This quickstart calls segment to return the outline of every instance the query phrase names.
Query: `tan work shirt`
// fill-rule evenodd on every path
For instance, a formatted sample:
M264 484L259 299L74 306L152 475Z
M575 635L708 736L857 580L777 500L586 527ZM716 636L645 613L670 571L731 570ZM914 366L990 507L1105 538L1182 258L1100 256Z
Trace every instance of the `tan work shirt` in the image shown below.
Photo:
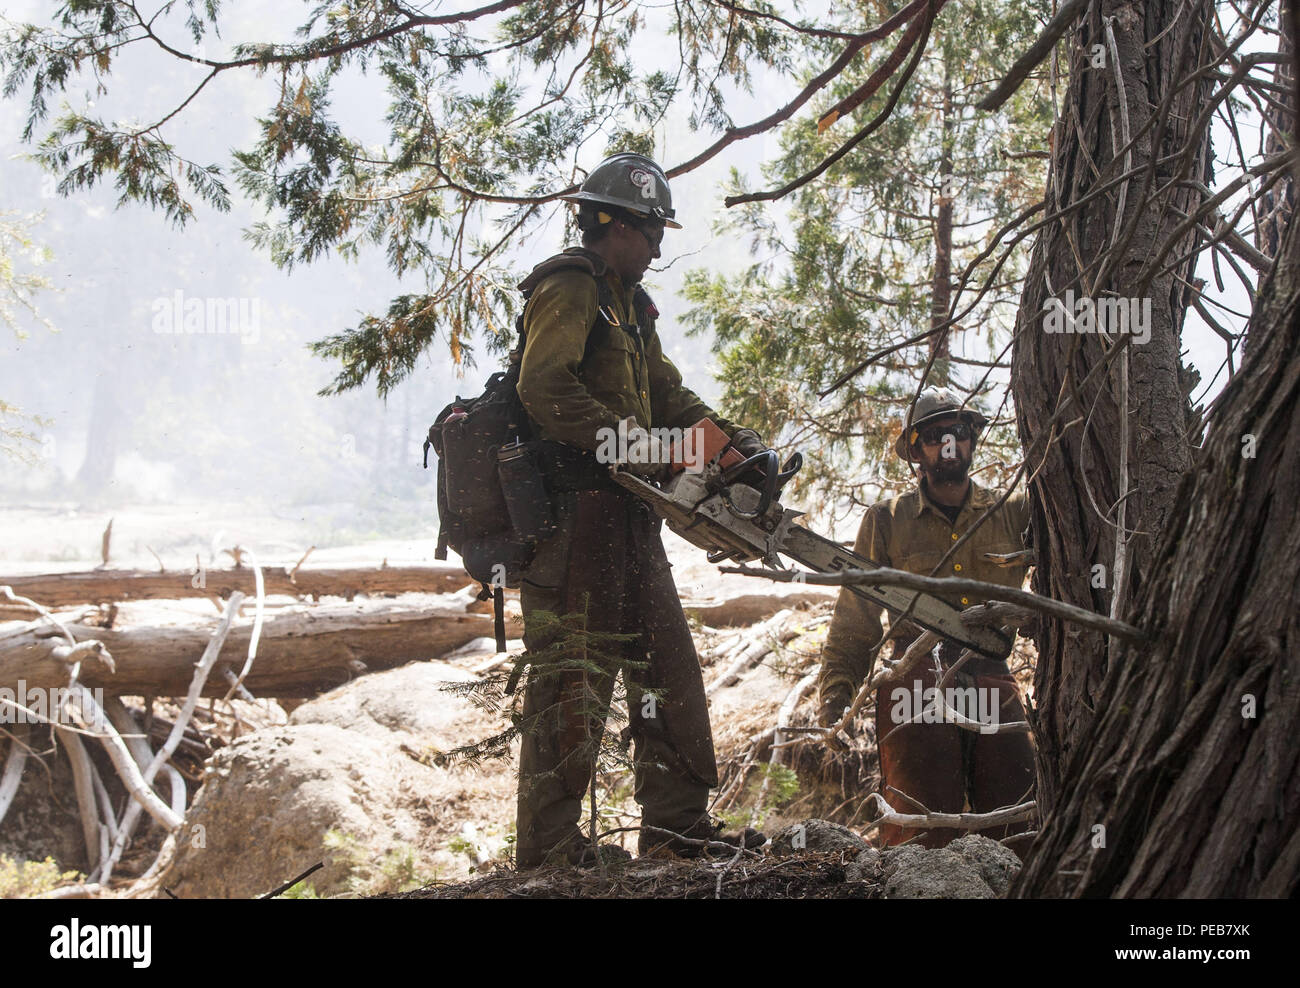
M598 295L593 277L578 269L562 269L542 280L529 298L524 315L526 339L517 393L544 439L563 442L595 453L599 445L598 431L603 427L614 429L622 418L632 415L642 427L686 428L705 417L712 419L730 437L739 427L718 415L682 382L682 375L664 353L652 319L637 332L611 327L600 345L583 361L589 332L597 319ZM607 274L619 320L630 328L635 321L632 294L612 269Z
M953 523L923 491L923 484L893 499L874 504L863 518L853 550L880 565L929 576L946 552L1001 495L998 491L983 488L971 479L969 495ZM824 698L838 686L846 686L855 693L870 672L884 637L881 607L841 587L822 654L819 693ZM1024 493L1013 494L934 575L940 577L958 576L1006 586L1021 587L1028 567L1021 565L1003 567L985 558L985 553L1008 554L1024 549L1021 534L1028 526L1028 505ZM909 621L890 631L890 638L898 644L910 644L919 632ZM965 607L987 602L983 596L950 595L945 598L954 606Z

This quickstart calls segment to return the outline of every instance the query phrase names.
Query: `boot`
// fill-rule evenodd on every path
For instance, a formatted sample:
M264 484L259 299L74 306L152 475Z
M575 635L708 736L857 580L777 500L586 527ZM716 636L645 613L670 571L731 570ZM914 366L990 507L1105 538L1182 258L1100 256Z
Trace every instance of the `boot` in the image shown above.
M611 844L593 845L588 837L575 827L571 835L552 846L550 850L544 853L516 854L516 866L518 870L526 870L544 865L571 866L585 868L597 868L602 858L606 866L623 863L631 860L632 854L621 847Z
M638 853L642 856L664 851L683 858L714 857L734 855L736 848L756 849L767 842L767 837L762 833L747 826L742 833L723 833L724 823L710 818L706 815L697 820L695 824L673 836L654 830L643 829L639 834ZM724 847L701 845L692 841L704 841L728 845L730 850Z

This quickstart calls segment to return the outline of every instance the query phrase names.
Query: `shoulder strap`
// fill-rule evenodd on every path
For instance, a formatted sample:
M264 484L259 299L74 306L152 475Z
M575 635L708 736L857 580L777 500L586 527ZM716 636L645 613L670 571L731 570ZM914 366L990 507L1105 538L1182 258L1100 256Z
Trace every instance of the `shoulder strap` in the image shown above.
M613 293L605 277L608 267L603 257L583 247L572 247L537 264L517 286L526 301L543 279L560 270L577 269L584 271L592 277L596 285L598 314L589 331L583 357L584 360L607 339L612 319L616 319ZM511 363L517 365L521 359L525 341L523 312L516 317L516 347L511 353Z
M573 247L540 262L530 272L517 286L527 299L541 281L554 272L568 268L580 268L598 280L602 280L607 270L607 263L599 254L582 247Z

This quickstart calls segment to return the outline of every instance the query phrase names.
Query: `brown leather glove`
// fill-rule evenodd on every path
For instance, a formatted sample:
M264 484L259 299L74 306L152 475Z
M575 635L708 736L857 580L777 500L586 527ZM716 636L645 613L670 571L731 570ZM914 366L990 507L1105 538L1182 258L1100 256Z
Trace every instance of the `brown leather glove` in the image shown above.
M825 693L821 695L818 720L820 726L828 728L837 725L843 716L845 708L852 704L855 694L846 686L841 684L832 687Z

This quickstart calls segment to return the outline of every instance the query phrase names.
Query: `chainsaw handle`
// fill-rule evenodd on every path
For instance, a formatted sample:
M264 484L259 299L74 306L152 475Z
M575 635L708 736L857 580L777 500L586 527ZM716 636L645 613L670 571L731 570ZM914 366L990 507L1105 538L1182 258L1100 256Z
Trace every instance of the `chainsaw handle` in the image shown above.
M801 469L803 461L802 454L796 450L786 462L781 472L778 476L777 488L779 490Z
M744 520L752 520L760 517L766 513L777 493L779 474L779 460L774 450L766 449L749 457L724 471L720 479L724 501L731 512L737 517ZM758 506L753 512L744 512L734 505L726 488L740 476L755 466L763 470L764 479Z

